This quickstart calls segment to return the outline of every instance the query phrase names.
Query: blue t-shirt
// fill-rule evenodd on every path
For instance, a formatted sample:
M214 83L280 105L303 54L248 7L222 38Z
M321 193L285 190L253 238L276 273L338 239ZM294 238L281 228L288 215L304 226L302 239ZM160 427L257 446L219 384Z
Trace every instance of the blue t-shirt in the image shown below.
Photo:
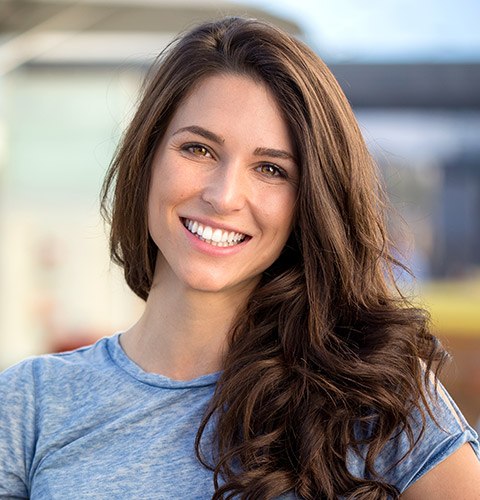
M0 498L63 499L67 498L84 499L210 499L213 493L212 473L199 463L194 453L194 441L200 421L214 391L219 374L211 374L189 381L175 381L160 375L147 373L125 355L117 335L99 340L95 345L67 353L30 358L4 371L0 376ZM442 428L429 420L424 437L417 445L411 455L395 467L390 467L409 449L406 436L400 435L393 439L379 457L376 464L387 480L401 491L469 440L480 458L480 452L476 434L468 425L448 395L440 388L441 393L435 411ZM363 459L353 452L349 458L349 468L356 476L365 477Z

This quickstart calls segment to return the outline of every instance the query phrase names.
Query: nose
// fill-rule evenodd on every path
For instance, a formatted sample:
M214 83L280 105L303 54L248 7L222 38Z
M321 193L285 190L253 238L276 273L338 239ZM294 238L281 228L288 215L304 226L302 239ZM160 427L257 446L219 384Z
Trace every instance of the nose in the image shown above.
M202 192L202 199L213 207L216 213L221 214L238 211L242 209L245 205L247 197L248 182L245 176L246 173L238 162L229 162L217 166L210 174Z

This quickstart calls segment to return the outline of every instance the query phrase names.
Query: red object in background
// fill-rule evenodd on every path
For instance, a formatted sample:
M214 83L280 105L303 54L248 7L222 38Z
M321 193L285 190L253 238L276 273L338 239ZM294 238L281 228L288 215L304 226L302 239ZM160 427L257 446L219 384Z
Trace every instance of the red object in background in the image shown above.
M77 349L81 347L87 346L92 344L105 335L103 332L87 330L74 330L72 331L64 332L60 335L57 335L49 341L48 351L52 353L57 353L69 351Z

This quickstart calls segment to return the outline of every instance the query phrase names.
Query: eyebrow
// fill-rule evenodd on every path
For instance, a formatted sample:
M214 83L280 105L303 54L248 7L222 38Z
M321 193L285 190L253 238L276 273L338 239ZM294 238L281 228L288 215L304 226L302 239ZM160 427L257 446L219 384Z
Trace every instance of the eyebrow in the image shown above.
M218 144L224 144L225 139L221 136L200 126L193 125L191 126L182 127L172 134L175 135L185 132L190 132L201 136ZM294 156L286 151L273 148L258 147L254 151L254 156L267 156L273 158L277 158L290 160L294 162L296 161Z
M254 154L256 156L268 156L273 158L277 158L290 160L295 161L295 160L294 156L286 151L270 148L265 148L261 147L255 149Z
M183 132L190 132L194 133L219 144L223 144L226 140L224 138L202 127L193 125L178 129L173 135L176 135Z

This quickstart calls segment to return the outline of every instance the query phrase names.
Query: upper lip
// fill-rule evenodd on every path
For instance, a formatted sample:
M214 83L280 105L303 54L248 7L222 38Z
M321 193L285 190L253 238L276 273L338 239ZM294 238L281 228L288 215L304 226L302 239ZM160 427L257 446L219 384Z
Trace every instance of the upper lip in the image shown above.
M249 234L242 230L225 225L225 224L210 220L206 218L195 216L181 216L181 219L186 220L186 219L199 222L204 226L209 226L213 229L220 229L224 231L233 232L242 234L246 236L250 236Z

